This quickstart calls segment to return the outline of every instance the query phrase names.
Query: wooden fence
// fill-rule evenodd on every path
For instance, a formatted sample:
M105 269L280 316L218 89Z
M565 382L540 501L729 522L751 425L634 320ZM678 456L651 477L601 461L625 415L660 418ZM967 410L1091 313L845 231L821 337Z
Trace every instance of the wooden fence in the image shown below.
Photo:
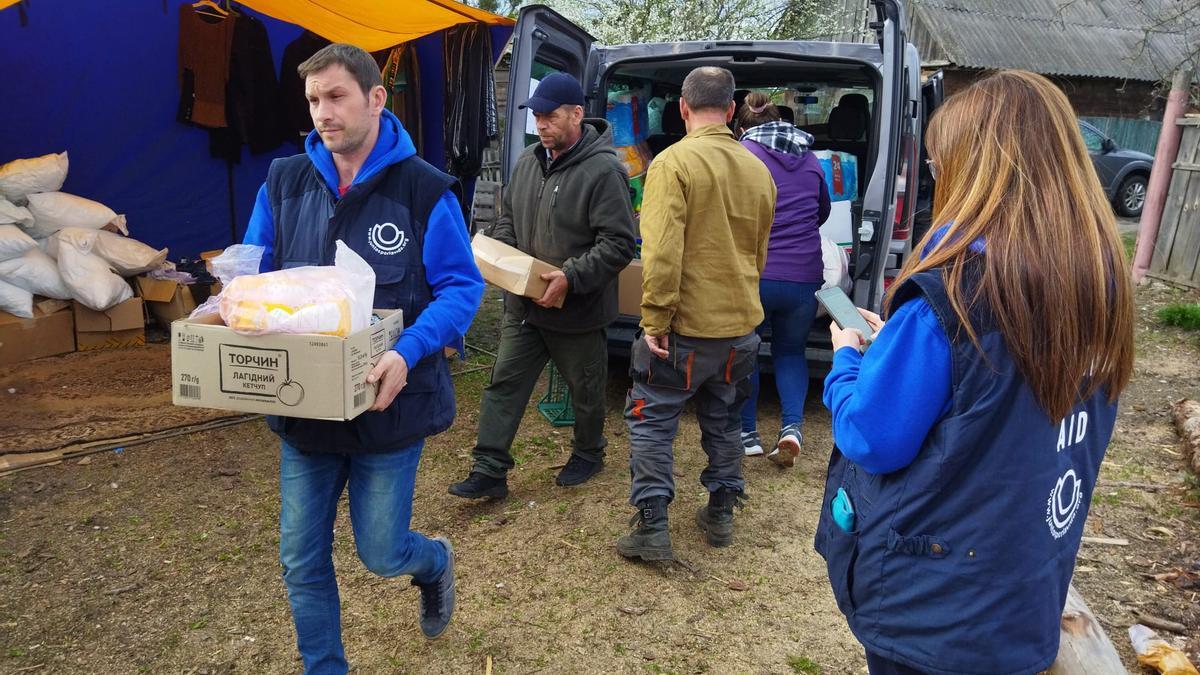
M1178 155L1175 163L1148 275L1168 282L1200 289L1200 117L1184 117L1175 122L1183 128Z

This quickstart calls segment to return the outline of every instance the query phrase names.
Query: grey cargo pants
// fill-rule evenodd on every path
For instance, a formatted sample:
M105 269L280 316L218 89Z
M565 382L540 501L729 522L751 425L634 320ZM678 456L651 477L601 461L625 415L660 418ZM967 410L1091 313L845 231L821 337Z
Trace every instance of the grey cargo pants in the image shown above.
M685 404L693 399L701 433L701 445L708 457L708 464L699 481L711 492L723 487L743 492L742 462L744 453L740 440L740 410L749 393L749 378L757 358L760 339L755 332L735 338L695 338L672 334L668 359L654 357L640 334L632 346L630 372L633 384L627 397L625 415L630 431L632 485L630 503L635 506L652 497L664 496L672 500L675 493L673 466L673 443Z

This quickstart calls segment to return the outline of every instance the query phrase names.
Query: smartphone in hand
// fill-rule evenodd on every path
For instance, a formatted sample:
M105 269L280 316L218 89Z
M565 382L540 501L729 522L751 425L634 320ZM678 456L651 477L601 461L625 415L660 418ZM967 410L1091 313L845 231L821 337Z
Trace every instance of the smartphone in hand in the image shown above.
M835 286L816 291L815 297L827 311L841 329L856 329L861 332L865 343L872 342L874 331L846 294L840 287Z

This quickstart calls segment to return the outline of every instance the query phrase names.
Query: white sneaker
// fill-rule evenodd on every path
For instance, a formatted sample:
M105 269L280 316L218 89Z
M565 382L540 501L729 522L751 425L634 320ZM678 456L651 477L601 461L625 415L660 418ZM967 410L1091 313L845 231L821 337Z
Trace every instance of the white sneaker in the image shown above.
M794 467L795 459L799 454L802 448L802 437L799 424L792 424L781 428L779 439L775 448L768 454L767 458L778 465L784 467Z
M741 439L744 450L745 456L759 456L764 454L760 437L757 431L741 432Z

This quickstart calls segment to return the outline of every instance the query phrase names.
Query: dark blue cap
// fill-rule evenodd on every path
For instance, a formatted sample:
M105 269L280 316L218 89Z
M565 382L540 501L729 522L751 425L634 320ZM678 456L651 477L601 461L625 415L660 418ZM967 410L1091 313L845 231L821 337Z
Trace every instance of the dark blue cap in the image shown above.
M564 73L554 73L543 78L538 85L531 98L519 106L520 109L529 108L538 113L548 113L563 105L584 105L584 96L579 82L571 75Z

